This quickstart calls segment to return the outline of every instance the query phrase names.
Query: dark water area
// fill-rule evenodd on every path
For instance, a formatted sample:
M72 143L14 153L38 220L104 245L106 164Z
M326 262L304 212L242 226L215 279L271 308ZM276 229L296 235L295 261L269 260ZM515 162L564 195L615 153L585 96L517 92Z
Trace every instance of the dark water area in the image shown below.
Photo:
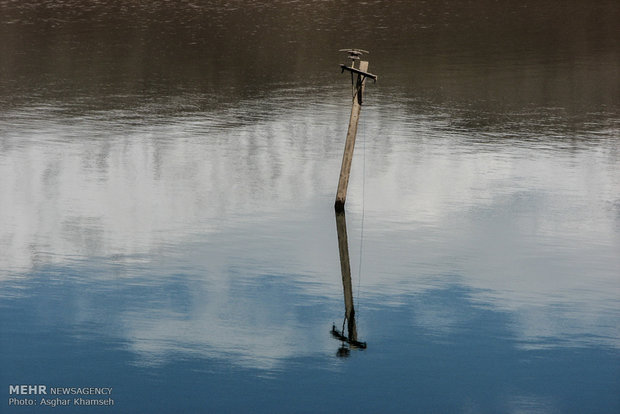
M343 1L0 1L0 395L3 412L329 412L616 413L620 411L620 27L620 5L615 1ZM351 79L339 71L345 47L361 47L379 81L367 83L344 218L334 216L333 205L351 104ZM113 407L78 406L70 395L49 394L55 387L113 389L97 398L114 400ZM45 384L47 395L18 394L12 385ZM355 331L344 328L351 301L355 304ZM332 327L358 339L357 346L331 334ZM67 406L46 406L45 397L71 399Z

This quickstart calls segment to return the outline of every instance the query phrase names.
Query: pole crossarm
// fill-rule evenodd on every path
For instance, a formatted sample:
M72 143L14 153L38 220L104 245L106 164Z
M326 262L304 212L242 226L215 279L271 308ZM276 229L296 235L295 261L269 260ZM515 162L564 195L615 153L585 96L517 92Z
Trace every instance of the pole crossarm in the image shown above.
M341 69L341 73L344 73L345 70L355 73L362 76L363 77L367 77L373 79L374 82L376 82L378 77L376 75L366 72L360 70L353 67L350 67L344 64L340 64Z

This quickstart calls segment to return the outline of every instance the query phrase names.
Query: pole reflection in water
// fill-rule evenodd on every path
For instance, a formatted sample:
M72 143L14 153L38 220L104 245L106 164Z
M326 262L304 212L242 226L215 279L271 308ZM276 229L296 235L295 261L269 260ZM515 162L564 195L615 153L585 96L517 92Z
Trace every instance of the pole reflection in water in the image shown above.
M338 211L336 214L336 221L341 269L344 295L345 313L341 331L338 331L334 323L332 327L331 334L336 338L342 341L339 349L337 355L341 357L349 356L350 348L366 349L366 342L358 341L353 296L347 234L346 223L346 217L344 211ZM347 335L345 335L345 323L347 327Z

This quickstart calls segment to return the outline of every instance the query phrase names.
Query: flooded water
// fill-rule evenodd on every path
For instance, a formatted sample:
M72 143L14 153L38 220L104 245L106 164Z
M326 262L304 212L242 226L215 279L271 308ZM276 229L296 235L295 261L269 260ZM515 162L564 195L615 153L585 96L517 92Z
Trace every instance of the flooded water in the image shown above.
M95 409L99 412L335 412L616 413L620 411L620 33L620 7L616 1L515 2L505 1L242 1L0 0L0 371L3 412L89 411L75 397L114 405ZM362 47L379 82L367 83L344 217L334 215L333 205L351 105L351 79L339 70L347 47ZM45 385L47 394L20 393L14 385ZM355 332L344 322L352 300L355 307ZM103 394L75 394L91 387Z

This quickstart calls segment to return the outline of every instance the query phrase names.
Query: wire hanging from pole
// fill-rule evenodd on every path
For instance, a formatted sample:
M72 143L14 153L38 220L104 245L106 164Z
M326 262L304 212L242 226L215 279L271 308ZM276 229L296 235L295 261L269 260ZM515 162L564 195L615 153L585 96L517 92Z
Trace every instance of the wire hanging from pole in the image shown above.
M365 192L366 170L366 134L365 121L363 117L362 119L362 179L362 201L361 199L362 209L361 221L360 242L359 261L358 266L358 283L356 296L356 301L358 305L358 318L359 316L359 299L361 280L362 267L363 251L364 231L365 211Z

